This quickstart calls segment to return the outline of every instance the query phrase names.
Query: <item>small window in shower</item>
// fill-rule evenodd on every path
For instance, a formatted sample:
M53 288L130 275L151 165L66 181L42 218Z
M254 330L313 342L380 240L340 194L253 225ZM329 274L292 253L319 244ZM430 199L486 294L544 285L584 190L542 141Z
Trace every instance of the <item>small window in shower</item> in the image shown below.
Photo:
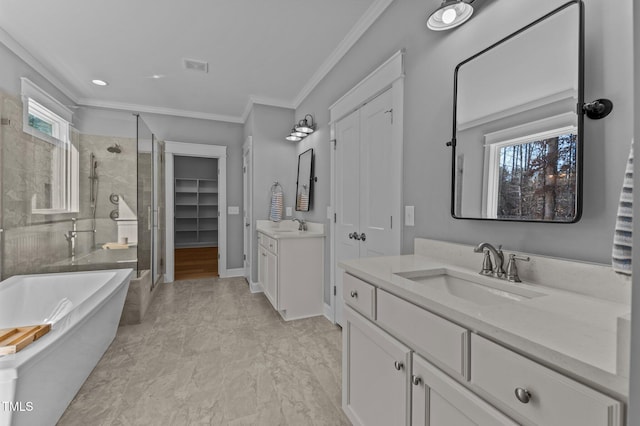
M30 186L31 212L35 214L48 214L78 212L79 172L78 143L73 141L70 124L71 112L43 90L28 80L23 78L22 82L23 118L23 131L33 137L34 147L34 158L31 165L34 169L31 175L34 181Z

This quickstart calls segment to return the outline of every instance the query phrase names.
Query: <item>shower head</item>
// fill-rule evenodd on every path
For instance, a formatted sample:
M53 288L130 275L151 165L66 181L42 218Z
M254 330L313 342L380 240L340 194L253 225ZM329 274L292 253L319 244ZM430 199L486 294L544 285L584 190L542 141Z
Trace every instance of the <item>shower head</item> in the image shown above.
M118 154L122 152L120 145L116 143L116 144L107 148L107 151L111 153L115 153Z

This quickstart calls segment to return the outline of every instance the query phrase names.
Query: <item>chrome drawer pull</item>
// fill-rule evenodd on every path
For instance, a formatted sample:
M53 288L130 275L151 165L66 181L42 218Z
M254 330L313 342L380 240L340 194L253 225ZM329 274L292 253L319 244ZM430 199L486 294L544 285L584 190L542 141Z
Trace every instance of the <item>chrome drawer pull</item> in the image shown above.
M418 386L422 383L422 381L421 377L414 375L412 377L412 381L413 385Z
M350 292L350 296L353 298L357 298L358 296L357 290L356 292L355 290Z
M395 369L399 371L403 369L404 368L404 364L402 362L396 361L395 360L394 365Z
M522 388L516 388L515 391L516 398L521 402L525 404L529 403L532 397L531 393L526 389Z

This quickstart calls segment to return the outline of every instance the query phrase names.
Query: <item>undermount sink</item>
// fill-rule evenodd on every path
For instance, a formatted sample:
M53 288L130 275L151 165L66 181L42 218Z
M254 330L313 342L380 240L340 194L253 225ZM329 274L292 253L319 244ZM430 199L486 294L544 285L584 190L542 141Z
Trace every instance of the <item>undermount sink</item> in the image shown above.
M515 284L493 278L440 268L420 271L399 272L395 275L430 287L447 293L458 298L473 302L480 305L491 305L510 302L518 302L545 295L545 294L517 286Z
M286 230L282 229L284 230L274 230L271 232L277 233L281 233L294 232L294 230Z

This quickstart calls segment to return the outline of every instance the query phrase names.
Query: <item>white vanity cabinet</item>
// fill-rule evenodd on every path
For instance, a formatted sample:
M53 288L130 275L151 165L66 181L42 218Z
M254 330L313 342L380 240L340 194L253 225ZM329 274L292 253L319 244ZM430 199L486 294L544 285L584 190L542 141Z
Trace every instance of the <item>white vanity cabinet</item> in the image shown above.
M409 425L408 404L411 350L357 313L350 308L346 308L344 313L343 344L343 407L347 416L354 425L369 426Z
M291 233L292 237L274 238L258 231L258 279L266 296L273 306L282 316L286 320L322 315L324 308L323 288L324 280L324 238L312 234L308 237L301 236Z
M278 265L277 258L277 244L274 244L274 240L262 234L258 234L258 257L258 278L263 288L265 294L274 307L276 307L277 301L277 281L278 273L277 269Z
M495 426L502 425L550 426L622 426L624 419L622 403L596 390L482 336L459 323L454 322L345 272L345 327L343 331L343 409L354 424L363 425Z
M414 353L412 363L412 381L411 426L517 426L517 424L442 372L423 358Z

